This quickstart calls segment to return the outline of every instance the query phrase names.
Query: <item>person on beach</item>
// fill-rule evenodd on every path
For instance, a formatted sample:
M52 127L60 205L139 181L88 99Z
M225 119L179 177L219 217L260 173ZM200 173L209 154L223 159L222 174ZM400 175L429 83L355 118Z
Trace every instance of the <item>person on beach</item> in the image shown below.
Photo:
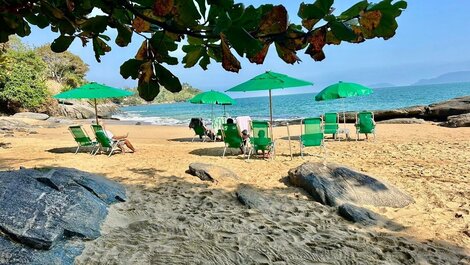
M135 154L136 150L128 138L127 140L128 134L124 135L120 135L116 136L109 130L104 127L104 123L101 119L101 125L103 129L104 132L108 138L114 141L121 141L121 142L118 146L123 154L127 153L126 152L124 145L132 151L133 154L134 152Z

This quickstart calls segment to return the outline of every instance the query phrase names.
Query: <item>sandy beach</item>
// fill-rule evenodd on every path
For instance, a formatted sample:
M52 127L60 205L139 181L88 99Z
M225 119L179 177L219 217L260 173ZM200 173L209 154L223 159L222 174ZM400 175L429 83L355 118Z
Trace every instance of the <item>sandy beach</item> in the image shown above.
M110 123L107 127L116 135L129 133L129 138L137 149L137 153L92 156L85 152L74 155L76 145L66 127L33 129L38 133L15 132L15 136L0 139L6 148L0 147L0 169L69 167L100 174L124 184L127 190L128 201L112 206L110 213L102 227L102 236L96 240L87 242L83 254L76 259L76 264L401 264L470 264L470 128L443 128L432 124L413 124L407 125L377 124L377 139L373 141L327 141L328 161L345 165L364 172L393 185L412 196L416 202L404 208L366 207L394 222L394 227L367 227L345 221L336 214L336 209L316 203L303 190L291 186L286 179L288 170L308 161L322 161L313 155L300 159L298 138L300 126L291 126L293 159L290 158L286 127L275 127L277 156L274 161L254 159L248 162L235 149L233 155L221 157L224 143L192 141L193 132L185 127L122 125ZM205 182L184 172L192 162L216 164L231 169L240 177L239 181ZM237 201L234 190L241 184L249 185L261 193L272 206L265 209L249 209ZM306 153L315 154L319 152L317 148L309 148ZM91 133L90 125L85 125L86 130ZM352 132L354 126L347 124Z

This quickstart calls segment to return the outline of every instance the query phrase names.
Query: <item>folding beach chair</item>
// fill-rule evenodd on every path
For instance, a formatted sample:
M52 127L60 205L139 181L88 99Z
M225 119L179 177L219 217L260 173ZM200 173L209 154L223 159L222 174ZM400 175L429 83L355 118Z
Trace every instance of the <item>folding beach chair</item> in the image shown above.
M252 121L252 134L250 140L251 148L249 152L248 159L250 158L252 153L258 154L258 151L266 151L268 156L274 159L275 153L275 142L268 136L270 135L269 130L270 127L268 121Z
M203 123L203 122L202 118L192 118L188 127L193 129L195 133L194 137L192 139L192 143L196 137L199 136L200 139L204 142L206 137L207 138L212 139L212 137L216 137L209 131L211 130L207 130Z
M236 124L223 124L222 136L224 141L225 145L223 153L224 158L227 148L233 148L239 150L243 143L243 140L239 132ZM246 152L246 150L244 150L244 155Z
M104 131L102 126L98 124L92 124L91 127L94 133L96 134L97 131Z
M364 111L357 114L356 115L356 121L355 125L356 129L356 141L359 140L359 134L361 133L366 134L366 138L368 134L373 134L374 136L374 141L376 137L375 126L374 116L373 112L370 112Z
M304 153L304 147L312 147L316 146L321 147L321 151L324 151L324 155L323 157L325 161L326 157L326 150L324 140L324 135L323 128L322 124L323 122L321 118L306 118L301 121L301 125L300 148L301 156L303 159Z
M215 132L216 137L214 137L214 141L216 141L217 136L221 136L222 139L223 137L223 132L222 134L223 128L223 126L226 120L226 118L222 117L215 117L212 123L212 127L214 134Z
M339 117L338 113L325 113L323 117L324 117L324 125L323 130L324 128L324 134L332 134L334 139L337 139L337 137L339 126Z
M95 148L97 144L97 142L91 140L91 139L81 125L77 125L75 126L71 126L70 125L69 130L73 136L78 146L75 152L75 154L77 154L80 148L83 147L91 147L91 153L93 153Z
M99 148L97 148L94 154L95 156L100 150L104 149L109 150L108 157L112 155L114 151L116 151L119 146L119 145L123 144L125 140L115 140L111 139L105 134L104 130L99 130L95 132L97 142L99 143Z

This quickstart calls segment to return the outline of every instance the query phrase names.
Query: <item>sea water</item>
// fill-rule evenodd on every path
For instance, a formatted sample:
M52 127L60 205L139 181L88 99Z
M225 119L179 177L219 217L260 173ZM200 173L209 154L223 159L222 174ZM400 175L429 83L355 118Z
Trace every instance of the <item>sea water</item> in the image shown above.
M354 97L336 100L320 101L314 101L315 93L287 95L273 96L273 120L286 120L318 116L326 112L356 111L369 110L385 110L420 105L426 105L462 96L470 95L470 83L454 83L452 84L442 84L418 86L407 86L375 89L373 94L366 96ZM224 106L215 105L193 104L186 102L168 104L151 104L123 107L119 113L113 117L122 120L133 121L159 125L187 125L192 117L200 117L209 122L214 112L214 116L224 116ZM231 117L242 116L250 116L254 119L269 120L269 97L265 97L237 98L237 104L230 106L225 106L226 115ZM230 95L242 96L244 92Z

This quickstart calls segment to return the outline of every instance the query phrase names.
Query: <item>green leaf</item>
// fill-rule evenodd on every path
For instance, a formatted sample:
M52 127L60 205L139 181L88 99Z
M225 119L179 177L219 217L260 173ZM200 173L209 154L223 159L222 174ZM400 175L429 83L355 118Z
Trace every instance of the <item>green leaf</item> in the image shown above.
M334 0L316 0L314 4L309 4L301 3L300 8L299 6L298 16L303 19L307 20L314 19L321 19L329 13Z
M153 6L154 4L154 0L135 0L132 2L134 2L144 7L149 8Z
M68 21L66 20L61 20L58 24L59 29L62 35L63 34L67 34L71 35L75 33L76 31L75 27Z
M208 49L207 53L209 56L209 57L213 59L217 62L222 62L222 50L220 46L209 46Z
M21 37L23 37L28 36L31 32L31 31L30 27L28 23L22 19L21 18L18 24L18 27L16 29L16 34Z
M368 6L369 4L367 0L364 0L357 3L348 9L346 11L342 12L340 16L338 16L338 19L345 20L349 20L359 15L361 11L365 10Z
M215 34L219 34L226 31L227 29L231 27L232 23L231 19L228 16L226 12L221 12L215 22L214 32Z
M186 28L189 27L197 26L198 25L198 21L201 17L193 1L183 0L175 0L175 3L174 10L176 10L176 13L173 18L177 24L181 26Z
M225 10L229 10L234 4L234 0L207 0L208 4L220 7Z
M51 50L57 53L60 53L66 51L69 47L75 38L74 36L69 36L61 35L51 43Z
M178 78L171 73L171 72L161 65L157 63L154 64L157 79L160 84L166 89L173 93L178 92L182 90L182 86Z
M30 23L37 26L42 29L48 26L49 25L49 21L47 17L43 15L39 14L37 16L33 14L29 14L25 16L25 19Z
M210 63L210 57L206 54L204 54L202 58L199 62L199 66L204 70L205 70L209 69L207 67Z
M232 27L226 32L226 36L232 46L239 55L243 57L245 53L249 57L253 56L259 52L263 47L262 42L252 36L243 28L236 27Z
M138 87L137 89L141 98L149 102L155 99L155 97L159 94L160 90L160 85L156 79L152 79L148 82L141 82L139 81Z
M184 45L182 49L186 54L183 58L184 67L186 68L190 68L194 66L205 53L205 50L203 46L197 45Z
M103 39L107 41L110 41L112 39L108 36L103 34L99 34L98 36Z
M134 59L129 59L121 65L120 69L120 73L123 78L126 79L130 77L133 79L137 79L139 77L140 67L144 62L145 61Z
M98 62L101 62L100 57L101 55L105 55L105 53L110 51L111 49L102 39L98 37L94 37L93 40L93 49L95 53L95 57Z
M96 17L92 17L87 20L82 24L81 23L81 28L83 31L87 31L95 33L102 33L106 30L108 21L108 16L94 16Z
M190 45L202 45L204 43L202 39L201 38L191 37L193 36L188 36L187 40Z
M351 28L347 27L344 23L336 21L332 21L334 22L330 22L330 27L333 33L339 40L348 41L352 41L356 39L357 37L356 35Z
M116 26L116 28L118 32L118 34L115 40L115 42L118 46L122 47L126 47L131 41L133 32L128 26L118 23Z

